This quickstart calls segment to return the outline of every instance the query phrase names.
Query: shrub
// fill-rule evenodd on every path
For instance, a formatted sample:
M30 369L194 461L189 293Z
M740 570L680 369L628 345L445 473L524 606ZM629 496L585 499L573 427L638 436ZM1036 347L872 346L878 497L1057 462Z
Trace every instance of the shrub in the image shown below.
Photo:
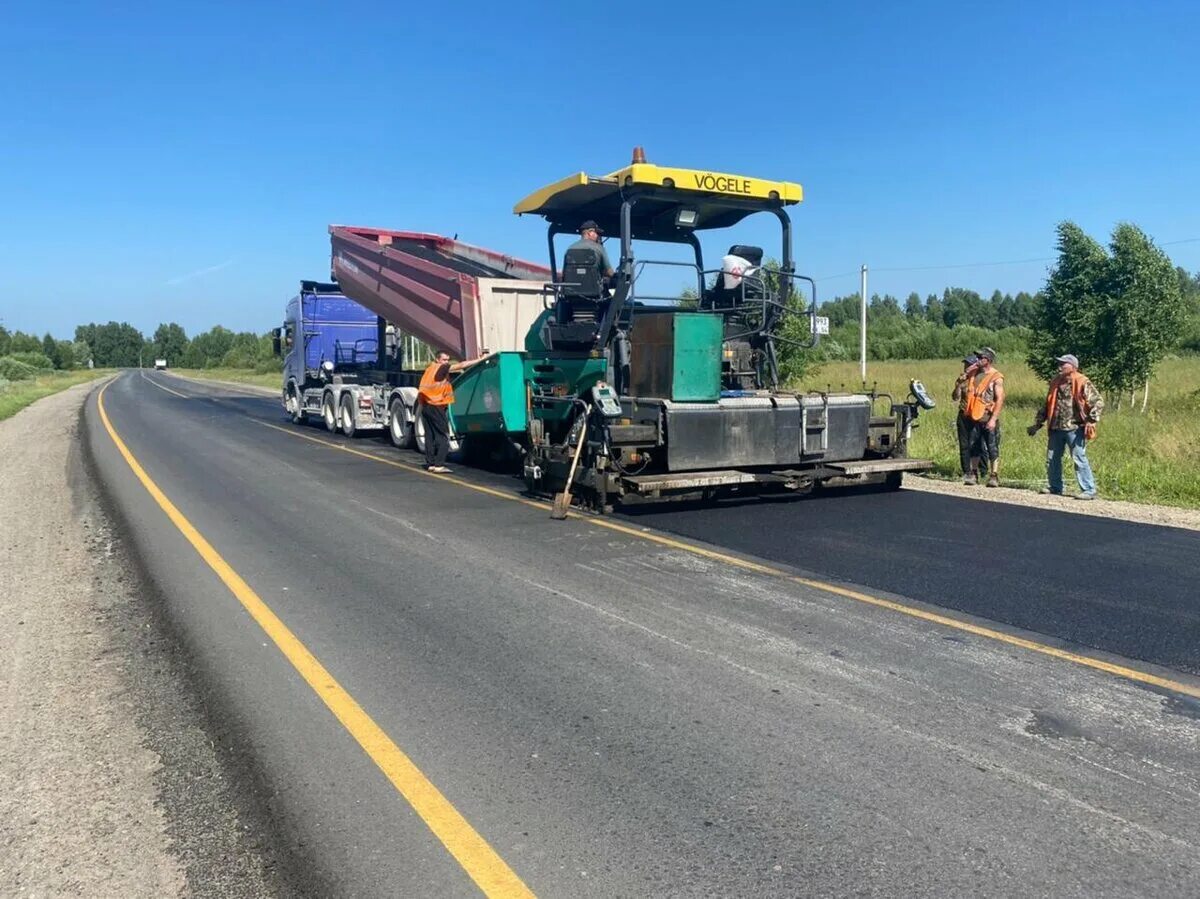
M7 357L36 369L52 370L54 367L54 361L41 352L17 352L11 354Z
M13 356L0 357L0 377L9 381L28 380L37 376L39 369L19 360Z

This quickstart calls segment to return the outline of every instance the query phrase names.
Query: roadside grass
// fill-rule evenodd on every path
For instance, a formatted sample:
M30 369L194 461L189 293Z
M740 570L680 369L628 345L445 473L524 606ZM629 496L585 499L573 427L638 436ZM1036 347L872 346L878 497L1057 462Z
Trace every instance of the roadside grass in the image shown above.
M1108 395L1097 438L1087 449L1102 497L1200 509L1200 356L1164 360L1151 383L1148 408L1142 414L1140 390L1132 407L1127 395L1118 407L1116 396ZM956 360L869 361L867 385L893 394L897 401L905 399L910 378L919 378L938 402L936 410L922 413L910 447L910 455L934 460L936 477L960 477L955 426L956 407L949 395L962 364ZM1002 416L1001 481L1006 486L1036 489L1045 484L1046 430L1031 438L1025 432L1045 398L1045 384L1021 361L997 359L997 366L1005 375L1007 402ZM803 389L860 390L858 363L831 363L798 385ZM1075 489L1069 460L1063 473L1069 492Z
M114 369L91 369L70 371L49 371L31 379L0 382L0 421L10 418L22 409L39 399L61 391L75 385L101 378L114 373Z
M168 373L196 379L235 382L276 389L281 389L282 376L279 371L260 373L247 369L223 368L212 368L210 369L169 369Z

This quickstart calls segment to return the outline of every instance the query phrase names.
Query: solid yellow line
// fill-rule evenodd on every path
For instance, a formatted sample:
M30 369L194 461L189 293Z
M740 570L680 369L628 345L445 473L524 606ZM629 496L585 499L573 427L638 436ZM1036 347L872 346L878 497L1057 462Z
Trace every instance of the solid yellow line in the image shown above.
M163 511L305 680L484 893L489 896L508 897L533 896L532 892L432 783L199 532L146 473L111 424L103 404L107 383L98 393L97 404L104 427L132 471Z
M549 509L550 504L515 496L510 493L470 482L457 477L429 472L421 466L389 459L341 444L315 437L259 420L251 419L257 424L282 433L383 464L447 482L498 498L519 503L536 508Z
M1151 674L1147 672L1112 663L946 616L823 582L792 575L793 581L861 602L894 611L1029 650L1088 667L1134 681L1200 698L1200 687Z
M572 517L586 523L759 574L790 580L811 588L957 630L1121 677L1136 682L1166 689L1200 699L1200 687L1059 648L901 603L822 581L793 575L781 569L606 519L570 513ZM339 444L259 421L265 427L391 466L441 479L471 490L541 509L549 508L549 504L532 501L498 490L455 478L432 474L414 465L386 459Z

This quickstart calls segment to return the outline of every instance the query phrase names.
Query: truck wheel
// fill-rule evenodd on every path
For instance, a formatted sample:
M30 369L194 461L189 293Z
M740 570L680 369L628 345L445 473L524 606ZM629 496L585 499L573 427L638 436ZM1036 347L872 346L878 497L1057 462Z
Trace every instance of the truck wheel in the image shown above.
M301 424L305 423L307 419L307 415L304 410L302 400L296 387L293 385L289 388L288 401L288 410L291 414L291 419L294 424Z
M398 397L393 400L389 409L389 434L391 441L397 448L406 449L412 444L414 427L408 418L403 400Z
M322 403L322 415L326 429L331 433L337 433L338 429L338 418L333 399L332 393L326 393L323 398Z
M414 442L416 450L421 453L425 453L426 439L426 431L423 416L418 414L413 428L414 436Z
M898 491L902 487L903 473L898 471L889 473L886 477L884 484L882 486L882 490L886 492Z
M354 437L356 430L355 413L353 401L353 397L348 393L343 393L340 404L340 426L343 434L350 438Z

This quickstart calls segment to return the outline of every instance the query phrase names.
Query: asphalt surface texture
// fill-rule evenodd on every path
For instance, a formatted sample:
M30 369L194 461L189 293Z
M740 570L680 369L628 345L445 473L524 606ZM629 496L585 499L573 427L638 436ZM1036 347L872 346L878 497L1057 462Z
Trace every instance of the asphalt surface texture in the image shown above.
M1196 531L990 503L986 504L921 492L870 493L840 490L780 503L751 500L704 509L651 507L632 513L638 523L812 571L819 575L883 590L1091 648L1200 675L1200 535Z
M419 471L414 454L287 423L277 401L156 373L122 375L103 395L108 418L151 479L532 891L543 896L1055 895L1197 895L1200 883L1200 701L970 632L872 605L672 544L667 532L923 608L963 610L975 622L1057 646L1066 640L1116 664L1146 668L1196 690L1198 632L1187 580L1198 546L1195 533L898 492L630 513L616 532L584 517L551 522L547 507L522 503L516 481L454 466L458 483ZM478 895L478 887L132 475L99 419L94 396L84 419L97 471L169 616L222 708L226 739L253 765L281 856L316 895Z

